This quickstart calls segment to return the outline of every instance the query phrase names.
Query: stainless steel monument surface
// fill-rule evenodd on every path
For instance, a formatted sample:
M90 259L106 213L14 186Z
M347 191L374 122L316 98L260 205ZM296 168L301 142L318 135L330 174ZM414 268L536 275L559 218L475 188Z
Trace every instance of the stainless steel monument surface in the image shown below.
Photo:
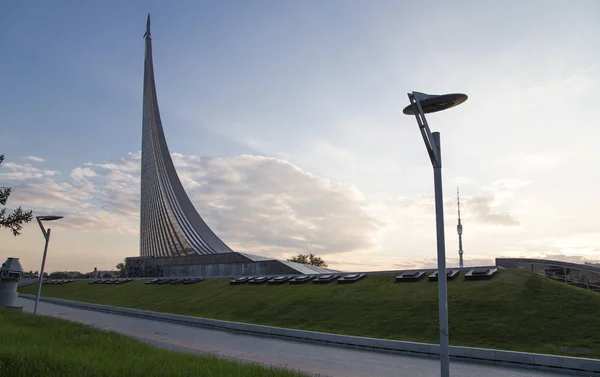
M126 258L126 268L128 276L136 277L165 276L223 276L289 274L317 274L339 272L334 270L295 263L244 253L235 252L222 241L209 227L196 210L186 193L178 176L170 155L162 125L158 104L152 56L152 40L150 26L150 16L148 15L145 35L145 51L143 100L141 173L140 244L140 256Z
M142 130L141 183L140 256L167 257L229 253L233 252L207 225L198 213L187 195L175 170L166 141L160 117L154 75L152 53L152 40L150 30L150 16L148 16L145 37L145 53Z

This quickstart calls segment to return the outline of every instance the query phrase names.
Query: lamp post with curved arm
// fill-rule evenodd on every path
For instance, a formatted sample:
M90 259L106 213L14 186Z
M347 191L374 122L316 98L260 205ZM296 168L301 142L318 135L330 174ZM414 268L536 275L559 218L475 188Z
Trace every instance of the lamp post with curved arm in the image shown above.
M42 262L41 267L39 274L38 287L35 302L33 315L37 313L37 309L41 292L41 289L43 281L43 276L46 258L49 241L50 237L51 230L49 227L46 231L41 221L50 221L57 220L63 218L63 216L36 216L36 219L44 236L45 240L45 244Z
M444 224L443 211L442 166L440 136L439 132L431 133L425 114L444 110L459 105L467 100L467 95L460 94L431 95L419 92L408 93L410 104L403 109L405 115L414 115L416 119L434 170L434 182L437 238L438 282L439 317L440 335L440 353L441 377L449 377L449 346L448 323L447 288Z

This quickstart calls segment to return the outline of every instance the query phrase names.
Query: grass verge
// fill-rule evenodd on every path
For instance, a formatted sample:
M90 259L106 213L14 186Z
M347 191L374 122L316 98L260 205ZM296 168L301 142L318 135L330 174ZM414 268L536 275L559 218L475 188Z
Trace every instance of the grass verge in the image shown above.
M144 285L144 281L136 281L122 285L89 285L85 282L76 282L61 286L43 285L42 295L50 297L193 316L300 329L379 338L434 343L439 343L437 292L437 284L425 280L414 283L393 283L394 275L369 275L366 279L350 285L332 284L230 286L227 279L210 279L195 285ZM450 344L455 345L600 358L600 315L600 294L569 286L532 273L515 270L502 270L490 281L465 281L461 278L448 284ZM36 294L36 284L19 288L20 293Z
M220 359L212 356L200 356L158 349L151 346L115 333L97 330L85 325L54 318L4 310L0 310L0 376L23 377L39 376L82 377L120 376L127 377L201 376L296 377L307 376L295 372Z

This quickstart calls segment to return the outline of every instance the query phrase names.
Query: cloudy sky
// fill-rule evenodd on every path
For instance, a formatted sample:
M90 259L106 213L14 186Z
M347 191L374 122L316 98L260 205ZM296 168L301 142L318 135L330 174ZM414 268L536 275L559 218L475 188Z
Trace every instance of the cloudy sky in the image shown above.
M14 187L7 207L24 206L39 214L62 214L66 218L53 224L47 271L109 269L125 257L139 254L139 174L145 17L151 12L155 68L161 114L166 135L180 177L198 211L221 238L236 250L283 258L302 252L318 253L334 268L349 270L395 269L436 264L432 169L414 118L401 114L411 90L433 93L465 92L470 98L463 106L428 116L432 130L441 132L443 144L447 263L457 266L456 189L460 185L466 265L489 263L499 256L532 256L576 260L600 260L599 183L597 145L600 138L600 54L598 48L600 5L597 1L424 1L420 2L336 0L305 2L277 1L107 1L94 3L64 0L55 2L27 1L7 3L0 14L0 84L0 151L7 159L0 167L0 186ZM0 231L0 257L20 257L25 270L38 270L44 241L36 223L29 223L19 238Z

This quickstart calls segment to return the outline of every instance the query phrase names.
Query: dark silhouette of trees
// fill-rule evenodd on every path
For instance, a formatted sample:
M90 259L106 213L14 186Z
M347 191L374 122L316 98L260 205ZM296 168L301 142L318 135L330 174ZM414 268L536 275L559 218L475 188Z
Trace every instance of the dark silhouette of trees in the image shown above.
M287 260L289 261L299 263L312 265L318 267L326 267L328 266L326 262L321 258L311 253L311 254L304 255L306 254L299 254Z
M6 228L12 231L14 236L18 236L21 232L22 224L27 223L33 219L33 215L31 210L27 211L23 210L20 206L11 213L7 213L6 208L2 208L0 211L0 228ZM5 187L0 187L0 205L5 206L11 192L11 188ZM0 165L4 160L4 155L0 155Z
M50 273L49 276L50 279L69 279L74 276L69 273L65 271L56 271Z
M126 271L126 261L124 258L124 260L116 265L116 269L118 270L119 277L125 277L127 276Z

